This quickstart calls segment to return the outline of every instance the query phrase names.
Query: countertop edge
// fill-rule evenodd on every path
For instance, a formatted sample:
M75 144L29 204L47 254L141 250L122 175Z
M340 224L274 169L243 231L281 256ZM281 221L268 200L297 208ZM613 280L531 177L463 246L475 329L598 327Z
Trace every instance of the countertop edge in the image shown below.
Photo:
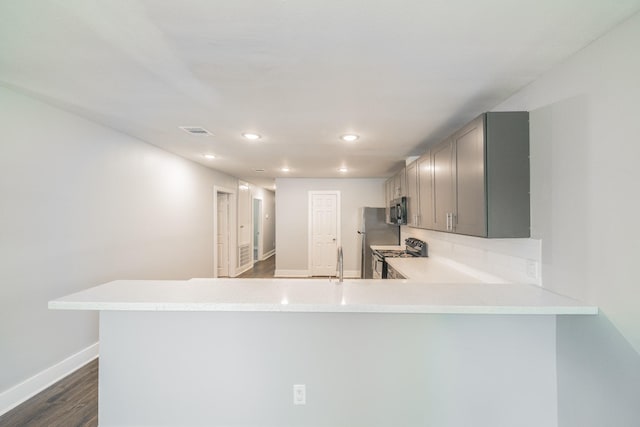
M408 314L478 314L489 315L493 314L502 315L598 315L598 307L592 306L497 306L431 305L352 305L345 307L338 305L322 305L292 304L284 305L245 303L232 304L224 303L137 303L79 302L50 301L48 305L51 310L100 311L155 311L208 312L278 312L301 313L353 313Z

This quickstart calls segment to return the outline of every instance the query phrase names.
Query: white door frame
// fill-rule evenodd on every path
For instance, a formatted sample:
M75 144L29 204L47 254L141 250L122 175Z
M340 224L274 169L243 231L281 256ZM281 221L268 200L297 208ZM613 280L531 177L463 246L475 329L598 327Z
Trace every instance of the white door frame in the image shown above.
M259 216L258 220L259 228L259 238L257 243L258 251L257 255L257 259L253 259L254 263L263 259L264 254L263 247L263 240L264 218L263 212L264 206L264 201L262 197L257 196L253 196L251 209L252 213L252 228L256 222L254 206L255 201L258 200L260 201L259 208ZM254 240L256 231L254 227L252 230L251 249L253 255L253 248L256 244Z
M341 247L341 200L340 191L334 190L336 191L308 191L308 233L307 237L308 243L308 268L307 266L308 276L312 276L312 249L313 243L312 239L313 229L313 217L312 204L314 195L336 195L336 247Z
M229 230L229 277L235 277L236 271L237 236L237 211L236 192L235 190L219 186L214 186L213 197L213 278L217 277L218 273L218 247L217 230L218 226L217 213L217 204L218 193L224 193L228 194L229 212L228 224Z

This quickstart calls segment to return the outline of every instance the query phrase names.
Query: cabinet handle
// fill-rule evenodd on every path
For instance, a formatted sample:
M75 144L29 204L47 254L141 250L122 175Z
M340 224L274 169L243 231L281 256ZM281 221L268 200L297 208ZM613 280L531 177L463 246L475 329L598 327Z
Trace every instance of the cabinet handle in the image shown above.
M447 213L447 222L446 227L447 231L454 231L454 213Z

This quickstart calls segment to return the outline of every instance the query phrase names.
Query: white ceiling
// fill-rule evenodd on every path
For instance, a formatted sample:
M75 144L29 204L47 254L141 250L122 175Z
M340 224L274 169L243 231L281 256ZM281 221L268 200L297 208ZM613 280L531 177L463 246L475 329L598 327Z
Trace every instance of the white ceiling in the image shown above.
M275 177L388 177L406 157L417 154L475 116L491 108L640 9L640 0L446 0L383 1L317 0L58 0L0 0L0 84L4 85L187 158L260 185L269 185ZM192 136L177 128L182 125L206 127L215 136ZM353 131L362 137L355 143L343 143L338 136ZM249 142L240 135L247 130L262 134L260 142ZM203 153L216 153L216 160L204 160ZM350 168L347 174L337 172L340 165ZM292 168L290 173L279 172L283 165Z

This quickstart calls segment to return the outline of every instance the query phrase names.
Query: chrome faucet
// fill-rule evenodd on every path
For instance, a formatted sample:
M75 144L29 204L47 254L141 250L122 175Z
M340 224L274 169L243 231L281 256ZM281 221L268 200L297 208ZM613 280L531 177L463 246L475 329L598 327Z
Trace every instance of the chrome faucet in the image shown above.
M340 245L337 249L337 267L336 267L339 284L343 282L343 251L341 246Z

